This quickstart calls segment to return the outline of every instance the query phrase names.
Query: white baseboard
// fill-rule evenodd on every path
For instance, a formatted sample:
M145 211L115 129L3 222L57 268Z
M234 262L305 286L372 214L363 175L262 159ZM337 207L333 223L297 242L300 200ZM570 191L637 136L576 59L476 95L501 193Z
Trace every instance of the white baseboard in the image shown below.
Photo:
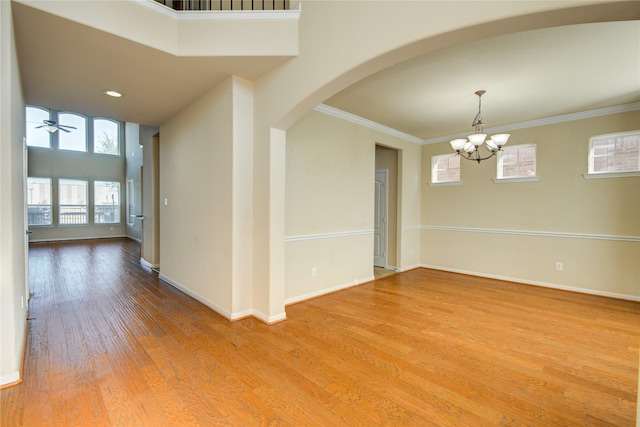
M41 239L30 239L28 243L54 242L69 241L92 240L99 239L128 238L130 237L126 235L110 235L108 236L96 236L74 237L55 238Z
M424 265L422 264L416 264L408 266L398 268L397 272L403 272L411 270L418 268L424 267ZM425 267L428 268L430 267Z
M0 387L14 383L15 383L20 380L20 375L18 371L12 373L4 375L0 378Z
M286 320L286 313L283 311L282 313L272 316L268 316L263 313L260 312L255 310L250 310L250 315L255 317L264 322L268 324L271 324Z
M615 293L590 289L569 286L545 282L528 280L519 278L497 275L464 270L439 266L425 264L421 264L419 267L469 275L506 281L555 289L593 295L602 296L633 301L640 301L640 296Z
M212 302L195 292L185 287L167 276L160 273L159 275L159 279L167 283L188 295L210 308L222 316L230 320L232 319L232 313L225 309Z
M185 287L167 276L160 273L158 278L200 302L210 308L217 313L227 319L232 321L237 320L251 316L255 317L268 324L275 323L286 319L286 313L283 312L273 316L268 316L255 310L245 310L238 312L231 312L223 308L193 291Z
M285 306L307 300L342 290L375 280L375 276L371 276L363 279L357 279L353 281L343 284L328 288L323 289L306 294L298 296L285 299Z
M154 264L147 261L143 258L141 256L140 260L140 264L144 267L150 269L158 269L160 266L160 264Z

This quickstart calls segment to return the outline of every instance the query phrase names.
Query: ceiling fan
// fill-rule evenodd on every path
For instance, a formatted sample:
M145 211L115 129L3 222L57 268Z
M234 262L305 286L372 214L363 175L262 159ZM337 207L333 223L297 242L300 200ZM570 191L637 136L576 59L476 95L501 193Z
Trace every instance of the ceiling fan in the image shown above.
M35 127L36 129L41 128L42 128L50 133L53 133L59 130L70 133L70 129L76 129L78 128L72 126L66 125L57 124L57 122L50 120L43 120L43 124Z

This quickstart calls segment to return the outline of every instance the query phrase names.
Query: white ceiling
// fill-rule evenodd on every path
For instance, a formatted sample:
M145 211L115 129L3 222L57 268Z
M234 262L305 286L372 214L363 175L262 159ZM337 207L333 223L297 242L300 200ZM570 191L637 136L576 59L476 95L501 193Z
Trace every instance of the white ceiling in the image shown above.
M424 139L451 135L472 130L471 124L478 110L477 90L487 90L482 99L482 115L488 128L640 101L640 21L587 24L530 31L481 40L424 55L379 72L359 82L328 99L325 104Z
M532 31L487 39L431 53L374 74L326 100L326 104L420 138L433 138L468 131L477 110L476 90L486 90L483 100L483 117L489 128L509 124L640 101L640 21L588 24ZM252 81L286 61L285 57L242 58L177 57L37 10L20 3L12 3L19 63L26 100L29 104L157 126L233 73ZM125 97L118 100L104 96L102 89L117 88L125 93Z

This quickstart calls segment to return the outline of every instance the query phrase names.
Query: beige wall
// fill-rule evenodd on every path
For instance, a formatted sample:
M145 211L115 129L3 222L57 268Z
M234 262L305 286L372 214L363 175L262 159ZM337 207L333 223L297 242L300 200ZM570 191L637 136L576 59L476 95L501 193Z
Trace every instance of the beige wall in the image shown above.
M141 168L143 165L143 155L142 142L140 139L140 125L135 123L126 122L124 125L125 137L125 148L124 153L126 169L126 175L122 185L122 202L123 218L126 225L126 234L130 238L141 242L143 224L140 219L132 218L130 215L142 214L142 179ZM133 194L129 194L129 184L130 180L133 184ZM132 209L127 210L130 204Z
M396 149L403 155L392 156L403 160L418 159L417 163L409 161L396 168L405 187L417 192L419 185L419 160L420 146L356 124L315 111L311 111L287 131L285 212L286 282L285 299L289 303L373 279L374 180L376 165L376 143ZM401 218L419 218L419 205L406 198L399 208ZM396 261L401 265L407 263L398 252ZM416 255L419 251L417 241L413 249ZM316 276L311 275L314 267Z
M11 17L11 2L1 1L0 7L0 192L0 386L20 380L22 354L25 343L27 307L27 296L25 262L25 233L23 184L24 180L23 163L23 146L25 115L24 110L25 106L17 62Z
M160 272L162 278L184 290L228 318L233 319L251 314L252 289L251 238L253 214L251 208L252 193L251 189L253 157L252 152L252 83L233 76L209 92L162 126L160 130Z
M232 187L230 178L232 173L232 109L233 99L232 80L228 79L160 127L160 232L161 240L160 255L161 263L160 267L161 277L181 287L227 316L231 314L232 232Z
M141 141L143 145L143 164L142 183L143 191L142 212L144 219L142 226L141 262L148 267L157 268L160 266L160 207L161 203L159 187L160 183L159 139L158 129L154 128L144 127L144 131L141 134Z
M640 177L585 179L582 174L587 172L588 140L594 135L636 130L640 121L640 112L637 111L512 131L509 145L537 144L537 182L493 183L496 172L496 159L480 163L462 161L460 186L429 186L431 156L449 153L451 149L447 142L424 146L422 170L422 263L429 266L605 294L640 297L640 220ZM563 262L563 271L555 271L555 262Z

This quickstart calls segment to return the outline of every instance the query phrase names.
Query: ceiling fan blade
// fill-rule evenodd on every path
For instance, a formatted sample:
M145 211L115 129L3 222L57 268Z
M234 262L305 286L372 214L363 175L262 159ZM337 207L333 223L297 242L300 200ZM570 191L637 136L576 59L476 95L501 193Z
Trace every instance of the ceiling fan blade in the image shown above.
M42 128L46 125L39 125L41 126L36 126L35 129Z
M68 125L56 125L60 128L66 128L73 129L77 129L76 127Z
M58 129L65 132L70 133L70 130L68 130L60 126L58 126Z

